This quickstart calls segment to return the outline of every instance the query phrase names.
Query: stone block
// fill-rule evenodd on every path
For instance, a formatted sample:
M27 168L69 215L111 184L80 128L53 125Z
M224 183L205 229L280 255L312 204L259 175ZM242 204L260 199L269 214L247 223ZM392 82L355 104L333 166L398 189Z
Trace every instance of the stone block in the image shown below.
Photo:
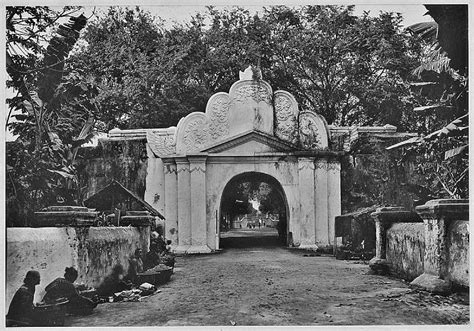
M98 214L94 209L78 206L50 206L38 212L35 212L35 221L34 226L39 227L50 227L73 226L93 226L97 218Z
M424 273L418 277L409 284L414 287L423 289L428 291L432 293L444 295L449 294L451 290L451 284L449 281L442 279L437 276L429 274Z

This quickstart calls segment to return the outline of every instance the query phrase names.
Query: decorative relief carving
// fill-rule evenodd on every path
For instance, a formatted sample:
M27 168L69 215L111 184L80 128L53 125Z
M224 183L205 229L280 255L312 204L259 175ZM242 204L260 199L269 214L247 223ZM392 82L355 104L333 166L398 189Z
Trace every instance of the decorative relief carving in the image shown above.
M165 175L170 174L176 174L177 172L177 168L175 164L171 163L166 163L164 164L165 168L164 173Z
M340 171L341 169L341 167L340 162L332 161L328 163L328 170L331 171Z
M315 163L315 169L319 169L326 170L328 169L328 164L327 160L316 160Z
M321 139L320 134L318 129L318 125L315 118L308 113L304 113L300 115L300 142L303 148L308 149L319 149L323 148Z
M190 173L194 172L197 171L195 172L200 172L205 173L205 169L203 169L203 168L199 166L194 166L196 167L192 167L190 170Z
M288 96L282 93L277 92L275 95L274 106L275 104L275 112L277 123L275 129L275 135L279 138L292 143L297 143L298 138L296 133L297 129L297 113L298 111L296 103Z
M177 167L176 173L178 174L182 172L189 172L189 164L178 164Z
M207 144L209 135L207 122L205 118L199 117L201 118L196 118L187 123L187 125L184 131L183 138L183 143L185 147L186 152L197 151Z
M229 133L229 119L228 119L230 103L230 98L228 94L221 94L214 97L206 111L209 112L209 117L210 121L209 130L210 138L214 141L220 138L227 136Z
M256 102L266 102L267 104L271 104L271 91L268 90L265 85L255 84L250 85L245 85L238 87L235 93L235 101L240 102L244 102L250 98L252 98Z
M298 164L298 170L308 169L313 170L315 169L315 165L313 161L314 160L308 159L299 159Z
M176 145L173 134L164 134L156 132L150 131L147 134L147 141L149 145L153 152L159 156L163 156L175 154L176 150Z

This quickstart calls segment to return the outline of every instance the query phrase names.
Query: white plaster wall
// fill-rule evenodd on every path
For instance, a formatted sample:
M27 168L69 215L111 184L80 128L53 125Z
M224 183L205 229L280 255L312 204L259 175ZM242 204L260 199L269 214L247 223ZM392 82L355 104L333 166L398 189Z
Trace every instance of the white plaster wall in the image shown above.
M152 206L163 215L165 215L164 177L163 164L162 160L154 156L147 144L147 152L148 154L147 165L146 188L144 196L144 200Z
M66 267L74 266L79 271L78 283L82 283L96 287L100 284L104 277L110 273L115 265L119 263L127 270L129 259L138 246L145 252L149 246L150 227L99 227L83 228L63 227L59 228L49 227L46 228L7 228L6 235L7 252L6 257L7 267L5 307L8 309L11 300L15 292L22 284L27 271L36 270L40 272L41 278L40 285L36 287L35 302L41 301L45 293L44 289L49 283L58 277L62 277Z
M207 238L209 248L216 249L216 211L219 212L220 204L224 188L231 179L237 175L247 172L259 172L264 173L273 177L282 185L287 201L287 203L290 208L288 212L289 231L294 232L299 226L299 201L297 163L296 159L288 158L291 160L280 162L255 163L247 161L239 163L216 163L212 160L207 163L206 176L207 197L206 202L207 226L208 234Z
M328 228L329 236L328 234L329 245L333 244L335 233L335 217L341 215L341 190L340 167L340 162L332 162L328 164L328 175L327 179L328 189Z
M44 287L57 277L62 277L66 267L73 266L77 266L77 246L76 233L74 228L7 228L6 233L7 238L6 255L6 291L5 304L7 309L13 296L16 291L22 284L27 271L32 270L36 270L40 272L41 280L40 285L36 286L35 301L40 301L44 295Z

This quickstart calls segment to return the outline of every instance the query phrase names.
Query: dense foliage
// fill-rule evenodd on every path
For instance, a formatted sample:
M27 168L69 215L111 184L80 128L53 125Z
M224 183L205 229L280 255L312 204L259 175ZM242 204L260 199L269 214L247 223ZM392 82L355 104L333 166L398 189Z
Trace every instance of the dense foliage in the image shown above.
M45 7L7 7L7 56L8 86L14 88L17 95L8 101L15 121L7 121L8 128L20 137L7 152L7 181L8 210L24 216L40 208L58 201L77 203L77 181L76 164L77 148L91 137L93 130L107 131L113 128L166 127L176 125L180 118L194 111L204 111L208 98L216 92L226 92L238 78L238 72L252 64L260 67L264 78L275 90L282 89L295 95L301 110L315 111L324 116L330 125L365 125L392 124L403 130L426 134L451 122L467 110L467 71L455 72L445 66L440 71L413 70L420 65L420 55L430 58L429 53L421 53L426 47L417 34L411 35L401 29L402 16L382 11L376 18L366 13L359 17L354 15L353 6L307 6L294 8L272 6L254 15L242 8L218 10L212 7L194 17L187 23L170 26L139 8L125 8L113 7L89 21L77 14L78 8L68 7L58 12ZM450 141L433 141L422 153L427 155L434 150L464 146L464 136L448 136ZM459 165L462 186L453 195L465 195L467 189L466 154L457 153L463 157L459 163L444 163L446 170ZM262 211L272 210L280 201L261 197ZM441 172L426 167L427 176L436 176ZM434 159L419 166L441 164ZM438 187L447 186L440 181ZM419 111L412 112L415 105Z
M73 138L75 133L81 129L81 114L74 112L68 113L59 100L57 93L61 83L65 61L76 42L87 21L84 16L76 14L77 8L65 7L60 13L44 7L7 7L7 72L9 76L6 86L14 88L16 95L7 101L10 108L9 115L15 109L14 117L16 121L6 123L13 133L19 136L15 143L7 151L7 217L9 225L23 225L29 223L34 211L58 201L66 201L70 203L74 199L75 171L73 161L79 141Z
M70 68L81 72L86 81L93 81L99 91L97 97L100 111L96 116L108 128L166 127L177 124L180 118L194 111L204 111L208 98L214 93L228 90L238 77L238 71L245 69L249 64L260 65L264 78L275 89L284 89L294 94L302 110L316 111L324 116L329 123L344 125L392 124L408 128L411 124L409 117L410 104L407 80L412 70L418 63L419 44L400 29L401 16L390 13L382 13L377 17L371 17L366 13L361 17L354 16L352 7L332 6L308 6L297 8L274 6L254 16L242 8L218 10L210 6L206 12L195 15L189 23L169 27L140 9L111 8L103 15L88 24L84 38L84 46L71 58Z
M468 166L469 162L468 151L468 66L467 48L468 42L467 5L426 5L428 12L436 21L431 23L417 24L409 28L413 33L421 36L425 46L425 52L420 65L415 71L418 80L412 84L412 92L417 103L415 109L415 118L421 138L412 140L412 145L405 149L406 158L417 156L417 167L418 173L424 176L432 196L440 198L468 198L469 194Z

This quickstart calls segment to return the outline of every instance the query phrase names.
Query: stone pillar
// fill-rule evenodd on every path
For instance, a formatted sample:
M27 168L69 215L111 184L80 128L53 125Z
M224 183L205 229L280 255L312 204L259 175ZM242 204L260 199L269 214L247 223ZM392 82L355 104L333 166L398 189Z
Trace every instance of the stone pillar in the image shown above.
M316 214L315 205L315 176L314 172L315 168L314 163L314 158L300 157L298 160L298 169L300 193L300 229L299 233L294 234L293 239L295 244L299 244L298 248L315 250L318 248L316 244L315 229Z
M341 169L340 162L336 160L331 160L328 164L328 172L327 176L328 188L328 240L330 245L333 244L332 242L335 236L335 217L341 215L341 186L340 173Z
M449 292L451 288L451 284L447 277L447 273L449 260L447 242L447 232L450 223L454 221L469 220L469 200L430 200L424 205L416 207L417 212L424 221L425 234L424 273L411 282L412 285L425 289L432 292L444 294Z
M165 238L172 240L172 249L174 250L178 244L178 219L177 186L177 168L175 163L173 159L164 161L163 167L164 177L165 194L164 198L165 202L164 212L165 220Z
M206 207L206 156L200 156L198 157L188 157L190 164L191 201L191 247L187 249L187 253L208 253L212 251L207 245L207 230Z
M315 198L316 220L315 224L316 244L325 246L330 244L329 235L328 208L328 173L327 168L328 164L326 159L319 159L315 161L315 187L316 193Z
M417 222L419 219L416 213L407 211L402 207L383 207L378 209L370 215L375 219L376 235L376 256L370 260L369 265L372 270L378 273L385 274L389 272L389 267L390 263L386 259L386 250L387 244L386 235L388 230L394 222Z
M188 160L185 157L175 158L177 167L177 196L178 208L177 212L178 230L178 245L175 249L175 253L185 253L191 244L191 199L190 176Z

